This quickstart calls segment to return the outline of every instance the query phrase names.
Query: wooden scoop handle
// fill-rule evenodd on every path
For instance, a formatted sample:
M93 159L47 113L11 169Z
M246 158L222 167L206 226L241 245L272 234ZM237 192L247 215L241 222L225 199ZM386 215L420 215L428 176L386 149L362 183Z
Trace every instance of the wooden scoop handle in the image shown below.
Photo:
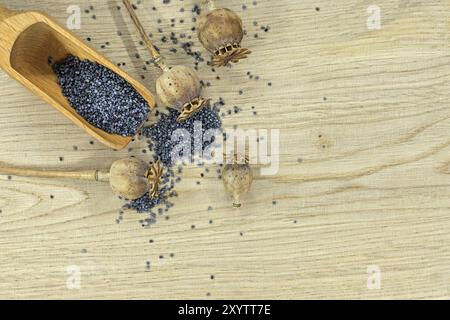
M155 64L164 71L168 71L168 68L164 62L162 57L158 51L154 46L150 40L133 7L133 6L129 0L123 0L123 3L129 13L131 18L141 37L147 49L154 60Z
M109 181L109 173L98 171L100 170L74 171L60 171L48 170L36 169L20 168L4 166L0 163L0 175L9 175L25 177L52 178L62 178L78 180L91 181L98 181L105 182Z

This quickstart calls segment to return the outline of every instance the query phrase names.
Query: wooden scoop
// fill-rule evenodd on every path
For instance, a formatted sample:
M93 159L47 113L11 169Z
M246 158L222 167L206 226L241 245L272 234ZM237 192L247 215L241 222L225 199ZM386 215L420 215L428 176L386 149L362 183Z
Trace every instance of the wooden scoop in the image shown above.
M68 101L63 95L52 68L49 63L49 58L56 62L72 55L98 63L110 69L130 83L147 102L151 108L155 108L155 100L151 93L141 84L119 68L102 55L88 46L78 37L43 13L35 12L11 11L0 5L0 67L15 79L41 98L47 102L100 142L114 149L121 149L130 143L133 137L124 137L106 132L90 124L72 108Z

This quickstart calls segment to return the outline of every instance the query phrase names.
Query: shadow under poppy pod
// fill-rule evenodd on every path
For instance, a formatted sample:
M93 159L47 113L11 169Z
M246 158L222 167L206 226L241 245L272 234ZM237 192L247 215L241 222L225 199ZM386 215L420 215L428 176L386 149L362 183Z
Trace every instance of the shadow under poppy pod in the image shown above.
M241 47L241 42L243 38L244 34L243 26L241 18L232 10L225 8L215 8L214 0L202 0L202 13L198 21L198 38L204 47L213 54L212 64L219 67L226 66L229 62L236 63L243 59L247 58L251 51Z

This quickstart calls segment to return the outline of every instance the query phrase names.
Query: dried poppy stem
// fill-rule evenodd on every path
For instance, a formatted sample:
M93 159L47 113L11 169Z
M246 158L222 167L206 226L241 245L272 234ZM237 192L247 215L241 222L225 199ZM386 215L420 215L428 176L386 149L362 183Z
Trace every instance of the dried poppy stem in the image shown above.
M163 72L156 82L156 90L159 98L166 106L180 111L180 115L177 120L183 122L197 112L209 101L201 97L201 87L200 80L193 69L183 66L176 66L171 68L166 65L163 58L151 42L144 29L130 1L131 0L122 0L131 17L133 22L137 29L155 63Z
M73 171L59 171L38 169L20 168L0 165L0 174L3 175L19 176L24 177L51 178L71 179L76 180L93 181L108 182L110 177L108 172L97 170Z
M114 162L108 172L100 170L70 171L61 171L38 169L22 168L0 165L0 175L9 175L25 177L50 178L68 179L90 181L109 182L110 186L114 192L120 195L126 199L133 200L137 199L149 193L152 198L158 195L160 181L163 173L163 169L159 161L151 166L141 160L134 158L126 158Z
M158 67L163 71L168 71L169 69L165 63L164 59L159 52L152 43L149 38L144 28L136 14L130 1L128 0L123 0L123 3L127 9L133 22L141 37L146 47L153 59L153 61L157 67Z

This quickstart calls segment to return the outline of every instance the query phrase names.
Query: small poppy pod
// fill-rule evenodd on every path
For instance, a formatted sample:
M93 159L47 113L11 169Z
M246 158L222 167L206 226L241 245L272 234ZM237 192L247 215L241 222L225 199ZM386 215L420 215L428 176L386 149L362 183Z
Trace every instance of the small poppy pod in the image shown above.
M232 162L225 165L222 172L222 177L224 185L225 191L232 196L234 201L232 205L236 208L242 207L240 200L241 196L248 192L250 190L253 180L253 171L251 167L248 162L248 157L243 157L235 155L232 159Z
M205 48L213 54L213 66L224 66L231 62L236 63L240 60L246 58L251 52L247 49L241 48L241 44L244 34L242 20L235 12L226 8L219 8L202 14L198 22L198 36L200 41Z

